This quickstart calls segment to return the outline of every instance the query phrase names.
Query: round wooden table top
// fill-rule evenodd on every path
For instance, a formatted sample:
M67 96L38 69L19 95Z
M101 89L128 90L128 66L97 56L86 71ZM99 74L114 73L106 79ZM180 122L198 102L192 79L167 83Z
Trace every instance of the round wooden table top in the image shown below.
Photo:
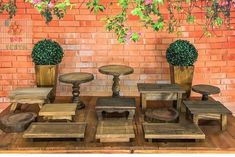
M127 75L133 73L134 71L134 69L128 66L124 65L106 65L104 66L103 66L99 68L99 72L103 74L117 76L123 75Z
M220 88L219 88L215 86L202 84L198 84L200 85L194 85L192 88L193 91L204 95L205 94L209 95L212 94L216 94L220 93Z
M64 74L59 76L59 81L65 83L72 83L70 84L76 83L80 83L78 84L88 82L93 80L94 78L93 74L89 73L81 72L73 72L75 73L70 73Z

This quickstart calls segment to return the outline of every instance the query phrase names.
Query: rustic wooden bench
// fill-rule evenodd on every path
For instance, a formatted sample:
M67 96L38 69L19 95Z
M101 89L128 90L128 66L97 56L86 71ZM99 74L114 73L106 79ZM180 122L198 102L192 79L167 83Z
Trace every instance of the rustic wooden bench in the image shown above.
M128 119L133 119L133 118L135 114L135 110L136 108L135 103L135 99L133 98L115 97L107 97L105 98L98 98L96 104L96 112L99 120L101 120L103 119L102 114L102 112L113 113L111 112L116 112L121 113L126 111L129 112Z
M183 139L188 139L203 140L205 139L205 135L198 126L192 123L187 124L179 123L143 123L144 134L144 138L148 140L150 142L152 142L152 139L176 139L174 140Z
M75 116L77 107L77 104L75 103L57 103L55 104L45 104L41 109L39 112L39 116L43 116L44 119L65 119L71 121L73 120L73 116Z
M177 109L180 113L180 109L182 101L182 96L185 92L181 87L176 84L163 84L145 83L138 83L137 85L140 93L141 103L142 109L145 110L147 106L147 101L150 100L177 100Z
M84 122L79 122L81 123L75 122L71 123L63 122L35 122L37 123L32 123L28 129L24 132L23 137L24 138L34 139L43 138L74 138L78 140L83 139L84 137L86 127L86 123Z
M221 129L222 131L226 130L227 126L227 114L231 114L231 110L230 112L223 104L218 101L213 101L207 100L209 101L183 101L183 103L186 107L186 118L191 117L192 117L194 123L198 125L198 121L201 119L205 119L205 117L207 121L209 119L213 120L217 120L218 115L220 117L221 125Z
M96 135L96 139L100 141L101 142L130 142L130 139L134 139L135 137L132 121L128 120L106 120L104 121L99 121L98 124Z
M42 109L43 104L50 102L50 98L52 90L52 88L38 88L34 87L36 88L18 88L10 93L9 97L12 104L10 109L13 113L17 108L17 105L20 104L38 104L40 109L41 107Z

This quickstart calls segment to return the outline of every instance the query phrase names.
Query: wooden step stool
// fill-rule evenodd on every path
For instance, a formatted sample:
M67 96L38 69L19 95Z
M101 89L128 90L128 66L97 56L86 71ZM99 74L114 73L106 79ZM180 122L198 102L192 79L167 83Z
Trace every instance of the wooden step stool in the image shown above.
M132 121L126 120L106 120L104 121L99 121L98 124L96 136L97 141L98 140L100 140L100 142L130 142L130 139L136 138L135 137Z
M75 103L58 103L54 104L45 104L42 108L39 113L39 116L43 116L43 118L48 119L65 119L71 121L73 120L73 116L75 116L77 107L77 104Z
M198 126L192 123L187 124L177 123L143 123L144 134L144 138L146 139L150 142L152 142L152 139L188 139L203 140L205 139L205 135Z
M83 139L84 137L86 127L86 123L84 122L77 123L73 122L74 123L58 122L46 122L40 123L42 122L35 122L37 123L32 123L28 129L24 132L23 137L24 138L28 138L32 139L39 138L74 138L78 140Z
M18 104L38 104L40 109L41 108L45 103L49 103L51 101L49 100L52 93L52 88L46 88L42 87L38 88L36 87L34 88L18 88L10 93L9 97L12 104L10 109L13 113L16 109Z
M135 114L135 110L136 108L135 103L135 99L133 98L114 97L110 97L106 98L98 98L97 102L96 103L96 110L99 121L103 119L102 114L102 112L112 113L113 112L119 112L117 113L127 112L125 111L129 112L128 119L133 119L133 118Z

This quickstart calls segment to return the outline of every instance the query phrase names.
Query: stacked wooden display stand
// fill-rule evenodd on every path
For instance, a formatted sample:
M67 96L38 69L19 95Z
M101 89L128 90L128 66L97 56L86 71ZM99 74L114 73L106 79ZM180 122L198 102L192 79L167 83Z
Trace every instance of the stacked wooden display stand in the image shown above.
M175 139L173 140L186 139L201 140L205 139L205 135L199 127L197 122L201 119L206 119L221 120L221 130L225 130L227 125L227 114L232 113L219 102L207 99L209 94L214 94L219 92L218 89L211 86L195 86L194 91L203 94L202 100L195 101L189 100L182 102L182 96L185 91L180 88L177 84L159 84L141 83L136 85L140 93L142 112L145 116L145 120L142 124L145 139L150 142L154 139L158 140L167 139ZM79 84L93 80L93 75L86 73L70 73L59 79L65 83L73 83L73 94L72 103L59 103L51 104L49 100L52 88L25 88L17 89L11 93L10 98L12 102L11 112L8 116L18 114L17 107L21 107L17 104L38 104L40 109L38 116L40 116L42 120L36 119L39 121L31 123L33 121L35 121L35 117L30 119L29 123L23 123L20 131L24 131L23 137L28 139L43 138L74 138L78 140L85 138L86 128L87 124L85 120L81 122L75 122L74 118L77 114L78 110L83 108L85 104L79 99ZM95 139L100 142L129 142L135 138L134 126L135 124L133 120L135 118L136 106L135 98L124 97L120 96L119 76L133 73L133 69L126 66L111 65L102 67L98 70L104 74L111 75L114 77L112 90L113 94L109 97L98 98L96 102L96 112L98 121ZM174 102L170 108L148 108L147 103L149 100L160 101L172 101ZM182 112L182 104L186 109L186 119L191 119L191 122L186 123L182 123L179 117L179 113ZM20 123L28 118L21 119L10 125L9 128L13 128L12 132L16 131L15 124L22 124ZM4 118L1 118L1 125L8 125L11 123L5 123ZM5 117L8 120L13 118ZM23 130L28 127L26 131Z

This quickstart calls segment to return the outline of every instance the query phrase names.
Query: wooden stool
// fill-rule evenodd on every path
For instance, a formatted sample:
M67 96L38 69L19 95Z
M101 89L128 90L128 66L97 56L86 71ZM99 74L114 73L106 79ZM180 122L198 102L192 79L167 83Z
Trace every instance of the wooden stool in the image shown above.
M65 119L71 121L73 120L73 116L75 116L76 112L77 104L75 103L59 103L55 104L45 104L42 108L39 113L39 116L43 116L43 118L48 119Z
M49 100L52 89L53 88L17 88L17 89L11 92L9 96L11 102L12 102L11 106L10 111L13 112L16 110L18 104L38 104L40 109L44 105L42 104L47 103L51 101Z
M218 118L214 118L214 115L220 116L221 125L221 129L222 131L226 130L227 126L227 114L231 114L231 111L230 111L222 104L218 101L213 101L207 100L209 101L183 101L183 103L186 107L186 118L193 116L193 121L197 126L200 119L204 119L206 116L206 119L216 120ZM210 116L211 115L213 116Z
M147 101L150 100L177 100L177 109L180 113L180 109L182 101L182 96L185 92L181 87L176 84L162 84L144 83L138 83L137 85L140 93L142 109L145 110L147 106Z
M100 142L130 142L130 139L136 138L135 137L132 121L124 120L107 120L105 121L99 121L98 124L96 136L97 141L98 140L100 140Z
M200 84L198 85L194 85L192 88L192 89L194 92L202 94L202 99L203 101L208 100L209 95L213 94L217 94L220 93L220 89L217 87L209 85Z
M146 139L150 142L152 142L152 139L188 139L203 140L205 139L205 135L197 125L191 123L187 124L179 123L143 123L144 134L144 138Z
M133 98L125 98L117 97L113 98L111 97L109 98L98 98L96 104L96 112L99 120L102 120L103 118L102 116L102 112L106 112L110 113L115 112L121 113L126 111L129 112L128 119L133 119L133 118L135 114L135 110L136 108L135 103L135 99Z
M23 137L24 138L28 138L32 139L39 138L74 138L78 140L78 141L82 138L84 138L86 126L86 123L84 122L77 123L55 122L43 122L45 123L35 122L37 123L32 123L28 129L24 132Z

